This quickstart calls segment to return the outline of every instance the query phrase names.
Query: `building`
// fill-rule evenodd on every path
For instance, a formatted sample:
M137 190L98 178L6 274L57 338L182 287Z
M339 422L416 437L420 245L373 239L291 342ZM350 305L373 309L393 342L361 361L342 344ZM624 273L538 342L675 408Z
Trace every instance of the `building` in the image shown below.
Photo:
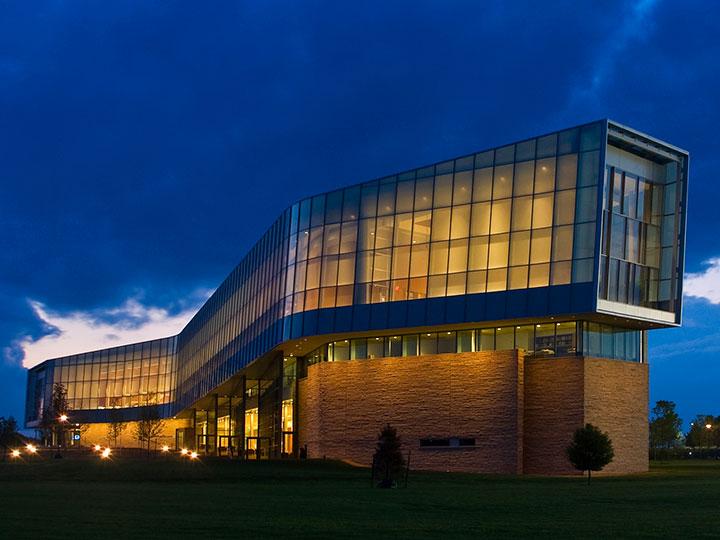
M603 120L307 198L284 211L178 336L50 360L29 370L25 426L37 427L55 382L63 384L68 393L71 421L90 426L81 435L89 444L104 437L106 423L121 419L132 421L153 414L167 419L167 440L211 454L237 453L254 458L306 455L369 463L378 432L386 422L396 427L415 468L511 473L572 473L564 452L574 430L588 421L611 433L617 455L610 473L647 470L648 365L646 331L680 325L688 166L687 152L614 122Z

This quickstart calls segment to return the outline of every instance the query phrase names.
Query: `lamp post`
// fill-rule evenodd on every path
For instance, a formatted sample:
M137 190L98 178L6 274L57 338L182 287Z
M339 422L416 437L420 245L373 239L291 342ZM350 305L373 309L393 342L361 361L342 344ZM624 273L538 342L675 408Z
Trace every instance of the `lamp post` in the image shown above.
M58 442L59 450L55 457L62 457L62 450L65 444L65 427L69 419L67 413L61 413L58 418L60 426L59 433Z
M706 442L706 447L710 449L711 443L712 429L713 427L711 423L706 423L705 426L706 430L706 434L705 438Z

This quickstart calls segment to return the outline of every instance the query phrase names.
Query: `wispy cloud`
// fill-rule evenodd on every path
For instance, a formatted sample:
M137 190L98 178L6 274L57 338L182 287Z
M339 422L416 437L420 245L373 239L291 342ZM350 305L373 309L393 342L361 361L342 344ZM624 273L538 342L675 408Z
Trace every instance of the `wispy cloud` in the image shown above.
M27 336L21 338L15 342L7 354L21 359L23 366L28 368L38 364L47 359L157 338L175 335L184 327L212 292L200 289L184 302L182 307L177 310L143 304L138 298L130 298L119 306L85 311L59 312L37 301L29 300L30 305L37 318L46 326L48 333L38 338Z
M720 304L720 256L709 260L704 263L708 266L702 271L697 273L686 273L683 287L684 295L688 297L702 298L714 304Z

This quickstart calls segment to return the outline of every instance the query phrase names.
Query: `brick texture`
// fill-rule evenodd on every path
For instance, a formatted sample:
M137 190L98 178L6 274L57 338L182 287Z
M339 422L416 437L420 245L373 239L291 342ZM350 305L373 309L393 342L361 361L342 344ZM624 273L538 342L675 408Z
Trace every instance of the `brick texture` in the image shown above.
M314 364L308 368L308 376L299 382L299 445L307 445L309 457L342 459L365 465L370 464L379 431L386 422L397 428L405 452L411 452L411 467L418 469L514 474L578 474L565 458L565 450L576 428L588 421L609 432L615 446L616 457L605 473L625 473L647 470L647 365L595 358L524 359L521 351L493 351L398 358L388 358ZM420 448L420 438L472 437L477 441L474 448L436 449Z
M524 470L525 474L572 474L574 470L566 458L565 450L572 438L573 432L583 424L584 376L584 363L582 359L574 357L553 359L529 359L525 361L525 405Z
M315 364L309 367L307 377L299 382L299 443L307 446L309 457L329 457L348 460L366 465L371 463L377 435L386 422L398 429L405 452L411 451L411 466L420 469L517 474L522 471L522 423L522 361L517 351L508 351L391 358ZM419 440L428 437L474 437L477 447L464 449L429 449L420 447Z
M592 423L608 433L613 443L615 454L614 460L604 469L604 473L627 473L647 471L649 466L648 445L649 437L648 414L648 365L631 362L621 362L596 358L585 358L585 422Z

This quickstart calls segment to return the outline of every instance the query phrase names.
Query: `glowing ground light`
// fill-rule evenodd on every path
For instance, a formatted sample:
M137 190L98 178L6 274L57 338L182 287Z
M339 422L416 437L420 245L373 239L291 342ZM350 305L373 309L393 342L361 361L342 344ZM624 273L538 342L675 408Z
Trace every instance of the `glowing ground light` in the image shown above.
M32 444L27 444L25 448L26 448L26 451L30 454L34 454L37 452L37 448Z
M101 456L101 458L104 459L109 458L109 457L111 453L111 449L110 448L106 448L102 451Z
M15 449L13 451L12 449L11 456L14 458L19 458L21 454L19 450Z
M169 452L170 449L168 445L163 445L162 448L162 452Z
M190 453L190 459L197 459L198 457L198 453L194 451Z
M179 452L183 455L183 456L188 454L188 449L184 448Z
M710 424L706 424L705 428L709 430L712 429L712 425Z
M60 414L59 420L62 422L66 422L68 420L68 416L66 414L62 414L61 416Z
M94 444L93 450L96 452L100 452L102 448L101 445L97 444L95 446Z

